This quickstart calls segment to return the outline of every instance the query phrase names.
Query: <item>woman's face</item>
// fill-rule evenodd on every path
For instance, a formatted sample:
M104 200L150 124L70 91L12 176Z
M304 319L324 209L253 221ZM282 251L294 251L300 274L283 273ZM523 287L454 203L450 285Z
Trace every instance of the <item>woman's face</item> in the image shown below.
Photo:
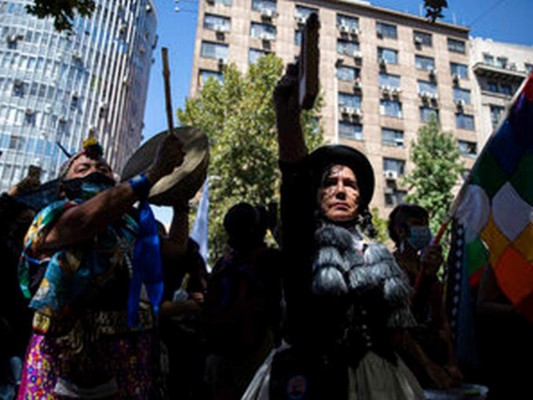
M320 208L324 217L333 222L347 222L352 220L356 217L360 198L360 194L355 173L349 168L342 165L333 165L325 175L318 193L318 199Z

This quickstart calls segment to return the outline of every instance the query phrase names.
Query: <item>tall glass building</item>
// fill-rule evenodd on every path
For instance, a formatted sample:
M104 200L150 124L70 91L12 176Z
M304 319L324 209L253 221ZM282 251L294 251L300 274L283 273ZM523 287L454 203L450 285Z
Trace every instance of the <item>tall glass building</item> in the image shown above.
M156 11L152 0L96 0L96 8L91 19L76 17L72 34L54 31L52 18L41 20L26 13L25 6L32 2L25 0L0 1L0 152L0 190L4 191L24 177L30 165L39 165L42 170L42 182L55 178L66 157L57 146L58 142L71 153L80 149L82 140L92 134L100 141L113 168L118 171L142 140L143 119L153 50L157 42L156 30L157 20Z

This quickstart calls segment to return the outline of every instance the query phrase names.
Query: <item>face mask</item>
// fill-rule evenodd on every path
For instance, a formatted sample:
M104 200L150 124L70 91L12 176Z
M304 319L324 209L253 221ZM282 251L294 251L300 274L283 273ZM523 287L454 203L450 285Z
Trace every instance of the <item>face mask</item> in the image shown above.
M66 180L62 183L62 188L67 198L71 200L78 199L86 201L99 193L115 186L115 181L106 175L99 172L94 172L82 178L77 178Z
M420 250L427 246L430 243L432 236L430 229L426 226L409 226L409 234L406 239L410 246L416 250Z

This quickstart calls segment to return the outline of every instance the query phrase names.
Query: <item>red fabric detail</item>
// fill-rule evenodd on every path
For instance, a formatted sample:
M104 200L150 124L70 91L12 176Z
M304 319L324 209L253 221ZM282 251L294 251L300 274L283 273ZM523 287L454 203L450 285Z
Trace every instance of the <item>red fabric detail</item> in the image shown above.
M530 302L529 297L533 296L533 267L513 246L509 246L502 255L498 263L494 270L500 288L511 301L519 311L523 308L519 306L524 302ZM527 312L533 319L533 309L527 310Z

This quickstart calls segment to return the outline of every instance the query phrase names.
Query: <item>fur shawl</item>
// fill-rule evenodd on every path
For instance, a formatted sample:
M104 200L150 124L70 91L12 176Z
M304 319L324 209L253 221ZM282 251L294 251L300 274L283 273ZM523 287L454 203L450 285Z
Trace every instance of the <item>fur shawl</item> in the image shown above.
M414 319L409 309L409 298L412 290L407 277L397 264L392 254L383 244L375 243L364 244L361 235L356 232L352 233L345 228L333 225L327 225L318 229L315 234L315 241L318 249L315 255L313 266L312 292L316 295L338 297L345 296L349 294L362 294L369 289L379 288L382 292L386 303L393 310L388 319L388 327L407 327L415 325Z

